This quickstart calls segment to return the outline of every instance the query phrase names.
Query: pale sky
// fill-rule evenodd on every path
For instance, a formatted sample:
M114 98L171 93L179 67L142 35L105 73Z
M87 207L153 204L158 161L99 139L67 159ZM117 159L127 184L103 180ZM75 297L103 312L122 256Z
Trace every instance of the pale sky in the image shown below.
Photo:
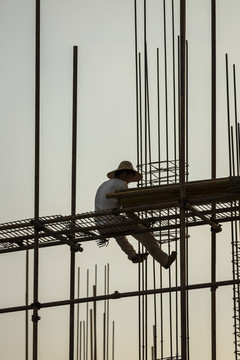
M77 44L79 53L78 98L78 144L77 209L79 213L93 210L94 197L97 188L106 178L106 173L116 168L121 160L131 160L135 167L137 160L136 145L135 72L134 43L134 2L127 0L42 0L41 5L41 126L40 215L70 215L72 90L72 47ZM0 42L1 46L0 69L0 120L1 202L0 215L1 223L33 217L34 169L34 76L35 6L32 0L2 0L0 8ZM210 0L187 0L187 34L189 55L189 180L211 178L210 144ZM239 77L240 51L238 46L240 35L239 19L240 5L238 0L218 0L217 8L217 177L229 176L228 165L225 54L229 54L231 103L231 116L233 116L232 79L232 65L236 63L237 85ZM99 249L95 242L84 244L84 252L77 255L76 265L81 268L81 294L86 297L86 272L90 270L90 285L94 284L95 263L98 270L98 294L103 294L104 265L110 263L110 293L116 290L121 292L137 290L137 267L130 263L112 239L108 247ZM156 143L156 48L160 47L161 105L161 115L164 123L165 109L164 105L163 30L162 0L148 1L148 33L152 134L152 160L157 160ZM69 249L64 247L40 250L40 302L67 299L69 295ZM39 335L39 360L68 359L68 307L40 310ZM138 359L137 298L111 301L110 306L110 322L115 321L115 359ZM210 290L193 291L189 296L190 326L190 352L192 360L210 359ZM0 282L1 286L0 307L23 305L25 293L25 253L1 254L0 271ZM190 229L189 252L189 283L202 283L210 281L210 228L206 227ZM233 359L232 288L217 289L217 340L218 360ZM1 315L0 328L1 360L24 360L24 313ZM231 280L231 243L230 226L225 223L217 241L217 280ZM168 68L168 81L171 82L171 1L167 0ZM168 297L164 296L165 326L164 338L165 356L169 356ZM101 359L102 323L103 304L98 304L98 331L99 359ZM139 51L142 51L142 13L143 1L138 1L139 17ZM179 33L179 1L175 1L175 42ZM149 346L152 345L152 298L149 296ZM169 107L170 129L172 128L172 94L169 94ZM86 305L81 305L79 318L84 321ZM149 263L149 288L153 287L151 277L152 259ZM170 139L170 158L174 155ZM162 153L164 159L166 146L163 142ZM137 247L136 240L130 240ZM164 282L169 278L166 272Z

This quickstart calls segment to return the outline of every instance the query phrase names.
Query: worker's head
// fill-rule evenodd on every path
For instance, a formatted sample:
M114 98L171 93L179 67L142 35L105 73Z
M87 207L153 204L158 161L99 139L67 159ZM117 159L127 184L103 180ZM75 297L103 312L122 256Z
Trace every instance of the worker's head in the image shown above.
M142 175L137 171L134 169L132 163L128 161L123 161L119 164L118 168L112 171L107 174L108 178L119 178L124 181L128 183L133 182L137 182L141 180L142 179Z

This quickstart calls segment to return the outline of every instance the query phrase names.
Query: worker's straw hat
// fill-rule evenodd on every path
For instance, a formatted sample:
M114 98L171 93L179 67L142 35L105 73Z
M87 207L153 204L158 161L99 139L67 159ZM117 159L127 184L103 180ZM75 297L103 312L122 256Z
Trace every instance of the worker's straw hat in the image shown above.
M135 174L132 178L131 181L132 182L137 182L141 180L142 179L142 175L136 170L133 167L132 163L129 161L123 161L119 164L118 168L112 171L107 174L107 177L111 179L112 178L114 178L115 174L116 171L123 170L130 170L136 173Z

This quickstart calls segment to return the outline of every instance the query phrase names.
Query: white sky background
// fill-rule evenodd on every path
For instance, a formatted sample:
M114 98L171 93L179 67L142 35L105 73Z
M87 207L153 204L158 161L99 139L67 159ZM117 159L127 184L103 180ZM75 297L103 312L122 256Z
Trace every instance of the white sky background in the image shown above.
M46 0L41 3L41 169L40 196L40 215L70 214L72 90L72 46L77 45L79 49L78 105L78 148L77 209L78 213L92 210L96 188L106 177L107 172L116 168L121 160L129 159L136 166L136 134L134 28L133 1L81 0ZM34 44L35 34L34 21L35 13L34 2L29 0L4 0L0 7L0 42L1 46L0 67L0 122L1 200L0 217L2 222L33 217L34 169ZM211 178L210 149L210 0L188 0L187 5L187 35L189 49L189 180ZM229 66L236 62L237 82L239 77L240 52L238 46L240 32L239 23L240 3L236 0L218 0L217 5L217 101L218 141L217 176L228 176L228 156L226 116L225 53L229 52ZM77 266L81 266L82 292L85 297L86 270L90 269L90 284L94 283L95 263L98 267L99 295L104 292L102 282L105 264L110 263L110 292L137 290L137 268L127 260L112 240L108 248L99 249L95 243L84 244L84 252L77 255ZM69 294L69 250L61 247L40 251L40 301L68 299ZM52 359L65 360L68 356L68 308L41 310L41 320L39 324L39 359ZM137 299L114 300L110 305L111 321L115 319L116 333L115 359L137 359ZM156 48L160 46L161 58L161 113L164 120L163 52L162 1L148 1L148 34L151 89L153 160L157 160L155 132L156 104L155 64ZM190 294L191 359L195 360L210 359L210 291L202 290ZM24 304L25 280L24 266L25 253L1 255L0 270L1 291L0 308ZM208 227L190 230L190 270L189 279L190 283L210 281L210 232ZM1 360L24 359L24 314L1 315L0 330ZM232 289L219 289L217 307L218 360L233 358ZM231 279L231 262L230 229L225 223L218 239L217 280ZM165 356L169 355L167 322L166 318L165 331ZM170 35L170 1L167 1L168 39ZM171 82L171 50L168 50L168 75ZM172 95L169 95L169 117L172 124ZM178 33L178 2L175 1L176 13L176 37ZM85 304L81 309L81 319L85 319ZM152 343L152 330L149 326L149 344ZM139 15L142 20L142 3L139 2ZM101 340L101 325L99 325L99 344ZM101 319L102 305L98 306ZM163 158L165 146L164 142L162 146Z

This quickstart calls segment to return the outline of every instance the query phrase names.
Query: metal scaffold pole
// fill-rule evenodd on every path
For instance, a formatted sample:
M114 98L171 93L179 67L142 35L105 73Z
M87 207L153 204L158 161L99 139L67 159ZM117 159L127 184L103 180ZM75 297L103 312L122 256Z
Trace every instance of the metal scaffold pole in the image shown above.
M76 178L77 156L77 87L78 65L78 47L74 45L73 52L73 94L72 117L72 177L71 200L71 214L72 216L76 215ZM76 249L73 244L70 248L70 300L74 299L75 293L75 255ZM74 304L70 304L70 313L69 336L69 360L74 360L74 309ZM75 239L75 234L70 234L70 239L71 241ZM75 223L75 220L72 220L71 227L74 227Z
M40 161L40 0L36 0L36 15L35 50L35 185L34 208L34 219L37 220L39 219L39 183ZM34 268L33 291L33 313L32 317L33 325L33 360L37 360L38 352L38 323L39 319L38 312L38 293L39 271L39 240L38 231L39 230L35 229L34 248Z
M212 48L211 53L212 59L211 67L212 75L211 73L212 81L211 95L212 97L211 101L212 103L212 142L211 146L212 150L212 179L216 179L216 1L212 0L211 7L211 40ZM213 286L211 289L211 318L212 340L212 360L216 360L216 287ZM212 261L211 280L214 284L216 280L216 232L212 228L211 237L211 253ZM212 220L214 221L216 216L215 211L216 206L213 203L212 208Z
M186 295L186 279L185 236L185 200L186 196L185 181L185 133L186 101L186 55L185 51L186 47L186 0L181 0L180 3L180 105L179 144L179 150L180 166L179 170L180 180L180 194L181 198L180 217L180 272L181 294L181 348L182 356L181 360L187 360L186 323L187 316Z

